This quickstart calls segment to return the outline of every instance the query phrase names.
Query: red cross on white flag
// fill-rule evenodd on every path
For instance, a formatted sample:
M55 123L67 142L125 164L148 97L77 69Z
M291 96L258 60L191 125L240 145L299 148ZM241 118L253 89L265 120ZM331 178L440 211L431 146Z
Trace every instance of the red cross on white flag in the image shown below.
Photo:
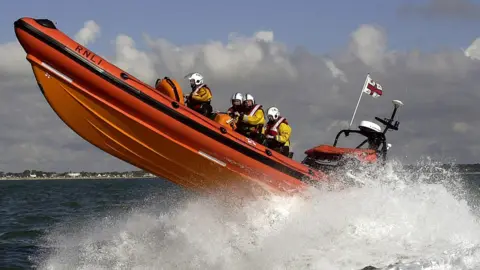
M368 73L363 90L362 91L367 94L373 97L373 98L377 98L381 96L383 94L383 90L381 85L378 83L372 80L372 79Z

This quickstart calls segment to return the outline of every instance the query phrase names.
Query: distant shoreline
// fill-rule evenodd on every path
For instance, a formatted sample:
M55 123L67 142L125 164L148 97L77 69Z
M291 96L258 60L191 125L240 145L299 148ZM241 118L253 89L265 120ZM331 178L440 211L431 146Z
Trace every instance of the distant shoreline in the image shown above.
M75 177L73 176L71 177L27 177L23 178L19 177L0 177L0 181L6 181L25 180L29 181L40 180L98 180L121 179L162 179L156 176L123 176L79 176ZM476 175L480 174L480 172L461 172L458 174L465 175ZM442 174L442 172L431 172L428 174Z
M0 178L0 181L19 180L30 180L28 181L35 180L98 180L119 179L154 179L159 177L153 176L132 176L128 177L120 176L101 176L99 177L34 177L20 178L18 177Z

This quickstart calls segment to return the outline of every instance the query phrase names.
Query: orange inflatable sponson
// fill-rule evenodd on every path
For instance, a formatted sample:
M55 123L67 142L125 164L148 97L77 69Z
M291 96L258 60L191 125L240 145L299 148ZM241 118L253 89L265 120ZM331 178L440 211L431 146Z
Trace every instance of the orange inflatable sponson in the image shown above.
M329 145L320 145L310 149L304 152L309 156L317 156L326 154L335 155L339 155L337 156L352 154L358 156L362 160L371 162L375 162L377 159L376 151L372 149L345 148L337 147Z
M338 155L340 155L352 153L365 153L369 155L375 155L376 151L372 149L366 149L346 148L336 147L329 145L320 145L316 147L311 149L310 149L305 152L308 155L313 155L317 153L340 154Z
M64 122L82 138L111 155L177 184L197 191L214 192L219 190L228 189L232 195L247 196L269 193L288 194L296 193L308 187L308 182L326 180L326 175L303 164L265 147L234 131L231 119L227 114L218 113L213 120L198 113L184 105L183 93L178 83L174 80L167 78L157 81L154 88L117 67L84 46L76 42L59 30L49 19L24 18L15 21L14 26L17 38L24 49L40 89L51 107Z
M157 79L156 83L155 84L155 89L159 91L160 93L164 94L174 100L181 103L181 104L185 104L184 99L183 93L180 86L177 81L168 77L163 78L165 79Z

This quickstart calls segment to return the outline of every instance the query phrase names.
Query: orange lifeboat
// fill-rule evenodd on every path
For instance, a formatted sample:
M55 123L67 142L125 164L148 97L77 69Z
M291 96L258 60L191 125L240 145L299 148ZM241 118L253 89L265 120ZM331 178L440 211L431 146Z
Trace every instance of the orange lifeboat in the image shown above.
M272 150L234 131L236 122L228 114L217 112L213 118L206 117L185 106L183 93L179 84L173 79L167 77L157 80L154 87L143 82L112 64L84 46L76 42L61 31L50 20L24 17L15 21L14 26L17 38L26 53L26 58L32 66L39 88L52 108L65 123L82 138L106 152L122 160L152 173L159 177L193 190L209 193L227 189L231 194L244 197L271 193L280 194L294 194L303 190L312 183L327 180L327 175L320 169L306 162L299 162Z
M227 189L243 196L271 193L282 194L291 194L303 190L307 185L305 180L321 180L326 178L324 174L272 150L233 131L230 122L230 118L225 114L217 114L215 121L197 113L184 105L182 92L177 82L166 78L157 82L155 89L117 67L72 39L56 28L55 24L49 20L24 17L14 22L14 26L16 35L25 52L39 86L48 103L61 119L82 138L111 155L177 184L198 191L212 192Z

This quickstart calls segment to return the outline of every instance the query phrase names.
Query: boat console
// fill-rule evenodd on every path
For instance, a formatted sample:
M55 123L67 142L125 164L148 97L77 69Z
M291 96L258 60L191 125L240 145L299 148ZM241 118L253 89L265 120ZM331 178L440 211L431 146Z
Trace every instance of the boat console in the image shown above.
M344 129L338 132L335 138L333 145L320 145L310 149L305 152L306 156L302 163L316 169L327 171L342 166L352 161L356 162L371 163L376 163L379 159L383 165L386 161L387 152L391 146L387 141L385 134L389 129L394 130L398 130L399 122L394 120L398 108L404 105L400 100L393 100L394 108L393 112L390 118L383 118L375 117L376 120L385 126L383 132L379 125L370 121L361 121L358 129ZM359 134L366 138L355 148L347 148L337 147L338 141L341 135L348 137L351 133ZM362 148L366 143L367 147Z

